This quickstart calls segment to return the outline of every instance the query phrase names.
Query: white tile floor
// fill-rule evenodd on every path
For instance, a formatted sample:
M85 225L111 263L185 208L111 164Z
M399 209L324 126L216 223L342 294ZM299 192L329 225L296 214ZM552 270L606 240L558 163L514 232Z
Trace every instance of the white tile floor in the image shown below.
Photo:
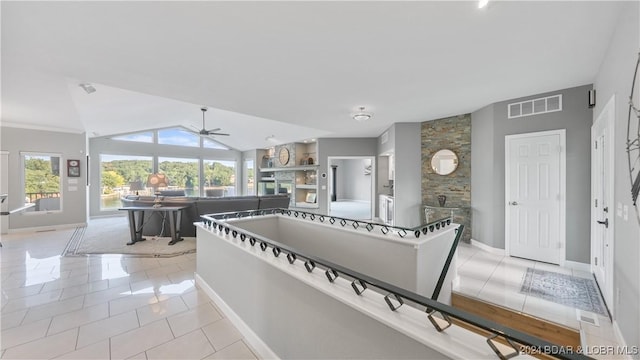
M171 258L139 258L111 255L84 257L60 257L74 229L70 229L49 232L9 234L2 237L0 272L2 286L0 356L4 359L28 358L33 359L203 359L257 358L240 334L202 291L194 286L195 253ZM541 263L491 254L462 243L458 255L459 283L455 290L582 330L589 345L616 345L611 323L607 317L599 316L600 327L576 321L575 309L520 294L519 288L527 266L590 278L590 274Z
M172 258L136 258L111 255L84 257L64 257L60 256L74 229L70 229L49 232L2 235L0 272L1 276L1 358L6 359L248 359L256 358L240 334L203 292L194 286L195 253Z
M519 292L525 274L528 267L576 276L592 278L591 274L586 272L518 258L501 256L490 253L465 243L461 243L458 252L458 269L459 281L454 290L489 302L509 308L579 330L586 337L585 345L590 346L609 345L618 345L615 337L612 323L608 317L596 314L600 326L594 326L587 323L578 321L575 308L559 304L523 294ZM603 358L611 358L610 355Z

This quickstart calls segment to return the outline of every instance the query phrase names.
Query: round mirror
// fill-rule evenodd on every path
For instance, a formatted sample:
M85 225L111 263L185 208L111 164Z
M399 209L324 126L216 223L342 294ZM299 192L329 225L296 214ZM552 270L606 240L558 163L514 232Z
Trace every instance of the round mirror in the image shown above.
M431 161L431 166L435 173L442 175L446 175L450 174L455 171L458 165L458 158L456 154L452 151L447 149L442 149L437 152L432 156Z

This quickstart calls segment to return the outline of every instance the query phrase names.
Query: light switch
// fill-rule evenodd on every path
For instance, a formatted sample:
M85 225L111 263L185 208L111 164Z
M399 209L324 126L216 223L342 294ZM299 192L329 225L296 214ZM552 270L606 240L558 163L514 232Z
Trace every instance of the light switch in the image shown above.
M622 208L622 204L623 203L619 202L617 204L616 214L618 217L622 217L622 212L623 212Z

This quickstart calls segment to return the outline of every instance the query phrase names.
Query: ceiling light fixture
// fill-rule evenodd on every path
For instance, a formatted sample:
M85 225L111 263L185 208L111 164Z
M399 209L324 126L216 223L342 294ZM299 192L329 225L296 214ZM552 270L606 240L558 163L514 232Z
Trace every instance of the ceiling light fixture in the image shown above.
M478 7L479 9L483 8L488 4L489 0L479 0Z
M82 83L78 85L88 94L90 94L96 92L96 88L92 85L88 83Z
M274 135L270 135L265 138L265 141L275 143L279 141L275 138L275 136Z
M359 108L359 112L353 115L353 119L357 121L362 122L370 119L373 116L369 113L364 111L365 109L366 108L362 106L360 107Z

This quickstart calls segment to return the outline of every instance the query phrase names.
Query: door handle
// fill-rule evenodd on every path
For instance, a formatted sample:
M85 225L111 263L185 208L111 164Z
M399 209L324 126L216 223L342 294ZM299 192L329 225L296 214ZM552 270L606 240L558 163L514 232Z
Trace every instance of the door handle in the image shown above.
M509 202L509 205L514 205L514 206L519 204L515 201L511 201L513 202Z
M608 228L609 222L608 223L608 218L605 218L605 221L597 221L598 225L599 224L605 225L606 228Z

